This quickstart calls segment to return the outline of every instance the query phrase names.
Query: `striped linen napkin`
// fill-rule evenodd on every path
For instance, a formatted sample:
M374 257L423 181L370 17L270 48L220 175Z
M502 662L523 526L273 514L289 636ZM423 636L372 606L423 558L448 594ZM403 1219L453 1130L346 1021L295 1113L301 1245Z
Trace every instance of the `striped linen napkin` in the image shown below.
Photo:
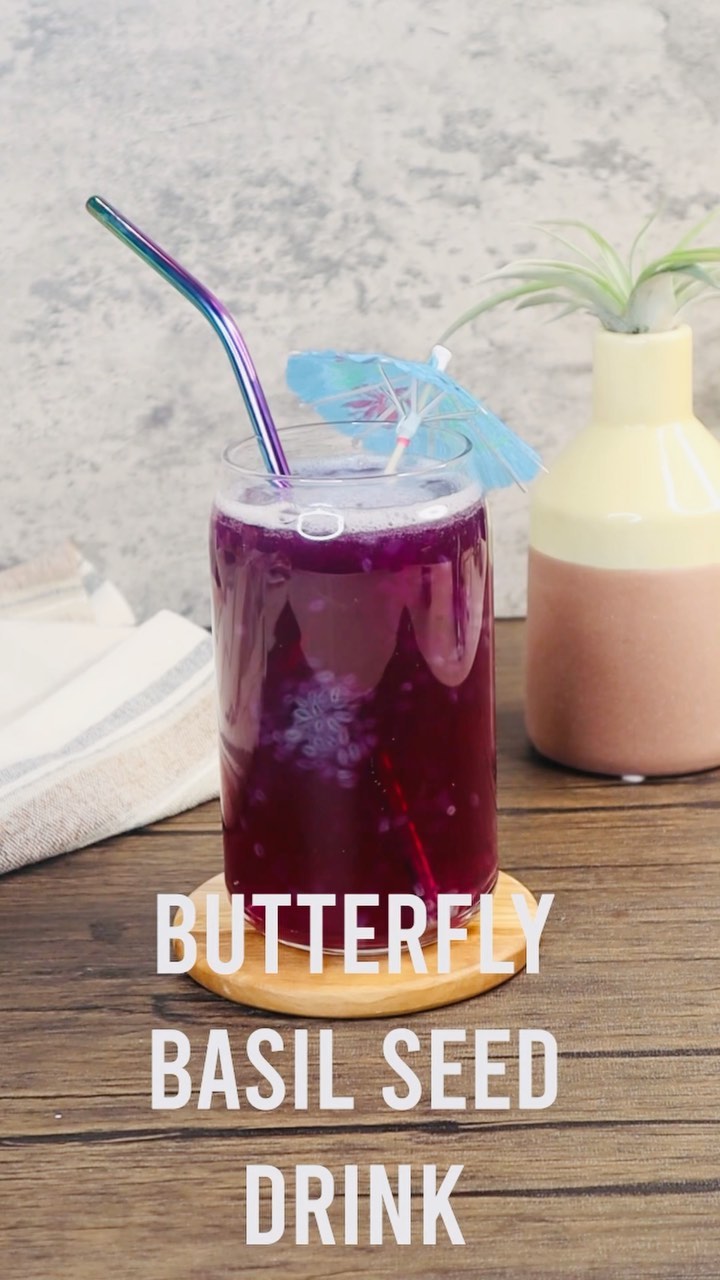
M191 807L218 794L218 762L211 637L198 626L166 610L137 626L127 602L112 584L101 579L72 544L67 543L46 556L0 572L0 874L81 847Z

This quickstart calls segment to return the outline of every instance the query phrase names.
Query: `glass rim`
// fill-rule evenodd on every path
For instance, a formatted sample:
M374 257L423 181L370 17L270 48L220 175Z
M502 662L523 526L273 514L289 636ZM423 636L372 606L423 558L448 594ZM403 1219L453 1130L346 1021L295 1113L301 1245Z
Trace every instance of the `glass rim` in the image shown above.
M420 473L415 469L399 468L391 473L379 472L366 473L349 471L340 475L282 475L271 472L263 465L258 442L254 433L229 441L222 450L221 460L233 473L247 478L255 482L268 482L274 485L286 485L316 487L343 484L352 479L353 484L395 480L406 477L417 478L418 474L427 475L443 471L462 462L472 451L473 445L469 437L454 427L443 426L436 428L443 436L454 438L462 446L449 457L433 459L424 454L428 464ZM321 421L298 423L278 430L281 440L314 429L335 428L345 434L348 427L355 426L359 428L388 427L392 424L379 420L345 420L341 422ZM252 444L257 452L257 467L244 466L231 456L237 450L243 449Z

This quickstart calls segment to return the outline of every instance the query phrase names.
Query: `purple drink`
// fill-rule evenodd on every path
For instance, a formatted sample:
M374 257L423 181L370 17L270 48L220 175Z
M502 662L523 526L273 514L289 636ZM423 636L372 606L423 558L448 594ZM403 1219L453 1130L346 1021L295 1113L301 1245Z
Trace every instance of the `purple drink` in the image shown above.
M230 461L211 524L213 615L218 681L226 886L231 893L335 893L339 905L325 911L325 947L342 949L344 893L378 893L380 905L362 910L359 923L375 927L374 949L387 945L387 894L412 893L424 896L430 921L438 892L479 895L492 889L497 876L492 585L486 511L481 494L457 464L434 464L399 478L377 475L377 461L340 456L330 463L316 459L282 491L274 480L249 476ZM309 910L295 906L280 909L280 939L302 945L308 944ZM458 922L471 914L473 908L457 911ZM262 927L261 911L248 916Z

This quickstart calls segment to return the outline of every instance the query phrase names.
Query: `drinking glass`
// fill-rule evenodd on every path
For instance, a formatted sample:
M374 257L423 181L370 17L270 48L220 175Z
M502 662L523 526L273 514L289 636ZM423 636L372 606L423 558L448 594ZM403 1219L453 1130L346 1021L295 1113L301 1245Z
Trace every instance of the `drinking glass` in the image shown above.
M279 911L279 939L303 947L309 943L309 909L294 902L299 893L335 894L336 905L324 911L324 946L332 952L343 947L343 894L377 895L377 901L359 909L357 922L375 933L361 948L387 949L388 894L409 893L424 898L429 922L423 942L432 940L438 893L470 894L471 905L456 909L454 924L470 917L481 894L493 890L497 875L493 609L491 555L485 498L469 467L472 444L449 428L430 434L423 452L404 457L397 474L384 474L386 459L356 447L328 423L288 428L282 434L293 474L283 478L262 472L253 438L227 446L212 514L210 539L214 634L218 690L225 876L229 893L293 894L293 904ZM262 930L263 911L248 905L247 916Z

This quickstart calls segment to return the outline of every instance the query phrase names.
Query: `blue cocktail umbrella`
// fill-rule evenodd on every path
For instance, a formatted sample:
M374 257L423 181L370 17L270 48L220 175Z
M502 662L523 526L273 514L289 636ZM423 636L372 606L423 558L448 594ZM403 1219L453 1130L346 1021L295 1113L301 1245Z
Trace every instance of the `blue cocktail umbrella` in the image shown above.
M405 449L427 451L427 433L432 433L433 457L452 456L454 446L452 436L443 441L443 427L456 427L474 444L470 462L475 475L485 490L507 487L514 482L523 487L543 468L539 456L485 406L444 372L451 356L446 347L435 346L428 363L410 362L379 354L356 354L330 350L292 353L287 362L286 377L289 388L328 421L355 437L359 435L370 450L391 455L386 471L395 471ZM363 420L372 424L364 434L357 424Z

